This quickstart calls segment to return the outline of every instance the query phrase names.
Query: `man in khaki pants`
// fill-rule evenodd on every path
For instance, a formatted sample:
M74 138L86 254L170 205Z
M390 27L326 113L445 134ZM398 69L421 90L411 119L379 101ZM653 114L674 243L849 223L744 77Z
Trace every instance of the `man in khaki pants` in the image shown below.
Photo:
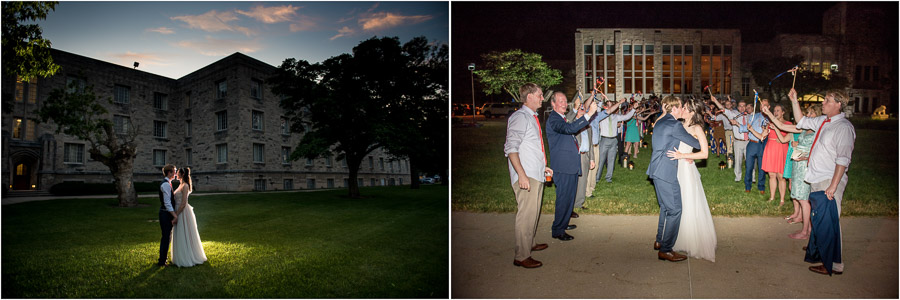
M536 111L541 105L543 94L540 87L533 83L527 83L520 88L520 95L526 103L509 117L504 151L508 159L508 165L511 181L511 186L516 197L517 209L515 224L516 247L514 265L529 268L541 267L542 263L531 258L531 252L547 249L547 244L537 244L534 240L539 219L545 174L552 177L552 170L546 166L546 156L544 151L542 130Z

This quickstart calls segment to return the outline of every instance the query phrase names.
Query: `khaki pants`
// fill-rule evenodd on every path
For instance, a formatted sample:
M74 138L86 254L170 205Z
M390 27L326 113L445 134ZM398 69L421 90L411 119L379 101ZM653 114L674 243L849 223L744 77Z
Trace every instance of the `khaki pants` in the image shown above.
M599 167L598 159L599 155L599 144L597 145L592 145L591 150L595 159L595 168L590 170L587 174L587 178L586 195L587 197L591 197L594 190L596 186L597 180L596 180Z
M517 205L517 209L515 223L516 248L515 255L515 260L521 261L531 256L531 249L535 244L534 239L540 215L540 211L543 192L543 184L537 180L532 178L528 178L530 187L530 191L519 188L517 183L513 183L512 187L516 197Z
M726 130L725 133L725 139L727 151L727 154L733 154L733 131L731 130Z
M842 210L841 205L844 191L848 182L848 177L845 173L841 179L836 189L833 197L837 207L839 218ZM814 192L823 191L827 189L831 182L831 179L821 182L813 183L809 186L811 187L810 192ZM833 263L833 271L843 272L844 268L844 262L847 255L842 255L842 263ZM839 228L841 237L840 246L843 252L843 243L842 245L843 237L842 228Z

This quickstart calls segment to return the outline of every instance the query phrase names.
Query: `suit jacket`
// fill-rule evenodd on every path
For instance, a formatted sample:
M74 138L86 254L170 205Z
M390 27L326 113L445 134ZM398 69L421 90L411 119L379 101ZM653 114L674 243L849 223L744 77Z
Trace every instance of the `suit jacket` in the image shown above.
M547 133L548 145L549 143L551 169L556 173L581 175L581 161L574 134L578 133L582 129L589 124L588 120L584 117L579 118L568 124L564 118L554 111L550 113L545 126Z
M589 160L594 160L593 151L591 151L592 143L593 130L590 124L596 116L588 120L588 125L580 130L574 135L579 145L587 145L588 151L584 154L587 155ZM566 114L566 119L568 123L572 123L576 115L576 111L571 111ZM585 136L582 136L582 132L586 132ZM589 161L584 163L589 166ZM601 112L599 109L597 113Z
M699 141L688 133L684 128L681 122L677 121L672 115L668 114L655 123L653 130L652 137L652 150L651 160L646 174L652 179L665 181L674 184L678 184L677 179L677 160L672 160L665 154L669 150L675 150L681 141L696 149L700 148Z

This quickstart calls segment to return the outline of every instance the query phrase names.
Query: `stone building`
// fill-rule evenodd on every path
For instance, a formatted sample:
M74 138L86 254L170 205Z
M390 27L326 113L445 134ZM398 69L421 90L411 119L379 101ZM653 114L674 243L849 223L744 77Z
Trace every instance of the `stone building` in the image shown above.
M581 28L575 31L575 61L577 90L588 94L598 78L604 78L603 91L611 99L626 97L639 91L645 94L701 95L705 93L704 87L709 86L714 94L730 94L740 90L740 82L731 78L742 78L740 65L741 51L741 33L735 29L620 29Z
M348 169L345 162L329 157L312 160L288 161L289 154L300 141L303 133L291 133L283 111L279 106L280 96L272 94L266 80L277 68L240 53L233 54L179 79L173 79L53 49L54 62L63 68L55 76L24 82L4 76L2 94L5 99L15 98L13 110L2 113L2 182L4 189L21 190L47 190L55 184L68 181L96 183L109 183L114 179L105 165L90 159L88 142L55 131L55 124L39 123L34 112L53 89L65 87L74 82L79 89L89 84L105 107L119 134L136 134L138 149L134 164L134 182L152 182L161 179L161 167L169 163L191 167L197 190L208 191L291 190L298 189L339 188L348 186ZM364 159L359 171L358 186L379 186L409 184L408 160L393 160L379 148Z

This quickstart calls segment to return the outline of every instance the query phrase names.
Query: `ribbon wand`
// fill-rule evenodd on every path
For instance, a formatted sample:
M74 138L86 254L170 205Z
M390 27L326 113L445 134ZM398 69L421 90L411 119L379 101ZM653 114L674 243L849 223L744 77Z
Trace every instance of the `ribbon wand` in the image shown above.
M599 86L603 84L604 80L603 77L600 77L596 80L597 86L595 86L595 91L601 94L604 100L609 101L608 97L599 89Z
M758 96L758 92L754 89L753 88L754 96L754 105L753 110L754 114L751 118L750 124L752 124L755 118L756 114L756 108L758 101L759 97Z
M799 68L799 66L795 66L795 67L790 70L789 70L793 75L793 77L792 88L793 90L795 85L797 72Z
M711 88L710 90L709 85L706 85L704 89L708 91L711 98L713 97L711 92Z

